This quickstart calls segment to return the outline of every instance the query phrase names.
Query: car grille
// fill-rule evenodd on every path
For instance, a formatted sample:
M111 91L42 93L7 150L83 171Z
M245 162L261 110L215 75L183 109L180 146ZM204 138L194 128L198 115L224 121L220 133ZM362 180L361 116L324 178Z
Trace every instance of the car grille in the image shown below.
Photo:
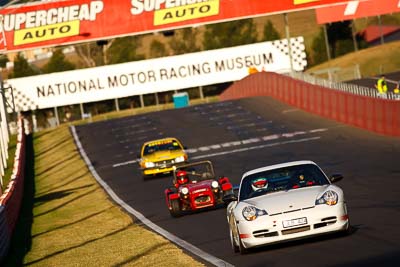
M210 200L211 202L211 197L208 195L205 195L197 197L194 201L196 205L200 206L202 205L209 204Z
M327 226L334 224L338 221L336 216L330 216L332 217L328 217L321 219L321 222L314 224L313 225L313 229L321 228ZM301 232L303 232L311 230L311 226L309 225L306 225L298 227L283 230L281 231L281 235L286 235L293 234ZM271 232L267 229L262 229L264 230L259 230L255 231L252 233L255 238L259 238L270 237L279 236L279 233L276 231ZM278 213L281 214L283 213ZM273 214L276 215L278 214Z
M155 162L155 167L160 168L164 168L173 166L174 162L174 160L163 160L165 161L161 161Z
M284 230L280 231L282 232L282 235L286 235L291 234L302 232L310 230L310 226L302 226L304 227L300 227Z
M279 235L278 232L274 231L275 232L268 232L270 231L266 229L264 230L254 231L253 234L254 237L257 238L268 237L277 236Z
M321 223L318 223L314 224L314 229L315 229L327 226L333 224L335 224L337 221L337 217L335 216L331 216L333 217L329 217L321 219Z

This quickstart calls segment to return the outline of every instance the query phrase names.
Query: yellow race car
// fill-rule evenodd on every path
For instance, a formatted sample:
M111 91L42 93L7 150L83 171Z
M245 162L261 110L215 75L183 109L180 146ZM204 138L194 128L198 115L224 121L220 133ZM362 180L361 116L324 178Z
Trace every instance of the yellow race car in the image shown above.
M179 140L175 138L169 137L170 138L165 138L151 141L144 143L141 149L139 164L143 174L143 177L146 178L150 176L154 176L158 174L163 174L172 172L174 168L180 165L187 163L188 159L187 153L185 152L185 148Z

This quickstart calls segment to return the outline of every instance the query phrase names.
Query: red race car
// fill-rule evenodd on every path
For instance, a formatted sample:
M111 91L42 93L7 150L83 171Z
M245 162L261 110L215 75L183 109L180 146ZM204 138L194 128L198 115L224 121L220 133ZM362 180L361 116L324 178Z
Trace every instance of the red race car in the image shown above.
M218 178L215 175L213 166L210 160L181 165L173 170L173 186L165 190L166 202L172 217L178 217L182 215L186 212L199 210L209 207L216 207L222 204L228 203L230 198L234 197L232 185L227 177L222 176Z

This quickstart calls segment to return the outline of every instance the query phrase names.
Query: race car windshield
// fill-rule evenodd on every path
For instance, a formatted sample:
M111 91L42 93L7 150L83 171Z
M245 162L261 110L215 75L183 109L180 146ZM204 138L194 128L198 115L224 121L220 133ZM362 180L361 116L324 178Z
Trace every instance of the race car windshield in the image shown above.
M215 174L212 165L206 162L198 164L196 163L193 164L189 167L184 166L184 168L188 176L190 181L195 182L203 181L215 178Z
M329 181L319 168L313 164L305 164L303 165L299 165L276 169L253 174L244 178L240 186L239 199L241 201L251 198L263 195L281 191L293 190L299 188L309 186L316 186L329 184Z
M177 141L173 140L172 141L164 142L157 142L146 145L144 149L143 155L147 155L152 154L159 151L165 151L182 150L182 148Z

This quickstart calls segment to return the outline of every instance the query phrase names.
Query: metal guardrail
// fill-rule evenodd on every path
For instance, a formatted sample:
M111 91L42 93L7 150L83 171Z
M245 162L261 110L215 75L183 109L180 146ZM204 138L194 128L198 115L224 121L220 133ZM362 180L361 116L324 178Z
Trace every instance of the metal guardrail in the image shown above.
M392 100L400 100L400 94L394 94L393 92L389 92L384 94L378 93L376 89L368 87L352 84L340 82L335 82L313 76L305 73L299 72L292 72L287 75L295 79L301 80L308 83L320 86L327 88L344 92L352 94L359 95L376 98Z
M10 233L11 232L6 229L8 229L8 225L5 207L4 206L0 206L0 230L1 228L0 235L0 263L6 254L7 254L11 237Z
M4 261L10 246L10 242L15 229L20 210L22 203L24 184L25 156L25 138L24 125L21 118L18 122L18 130L17 141L12 174L11 179L6 189L2 195L0 195L0 265Z

